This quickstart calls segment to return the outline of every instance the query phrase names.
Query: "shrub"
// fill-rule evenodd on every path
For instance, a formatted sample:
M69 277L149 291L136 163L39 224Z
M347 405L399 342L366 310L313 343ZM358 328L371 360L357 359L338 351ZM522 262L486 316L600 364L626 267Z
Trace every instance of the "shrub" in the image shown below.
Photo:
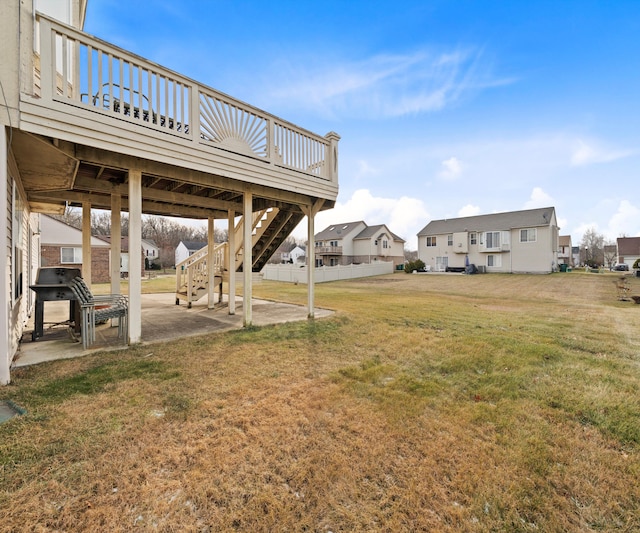
M640 269L640 258L634 262L633 267L635 269Z
M421 260L419 259L414 260L416 261L408 261L405 265L404 269L406 273L412 273L415 271L423 271L425 267L425 263Z

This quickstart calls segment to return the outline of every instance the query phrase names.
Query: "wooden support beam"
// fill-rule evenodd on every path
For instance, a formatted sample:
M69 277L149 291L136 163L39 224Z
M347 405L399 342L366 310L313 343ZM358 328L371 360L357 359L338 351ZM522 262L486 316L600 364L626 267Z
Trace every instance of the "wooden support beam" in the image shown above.
M129 258L129 343L133 344L141 342L141 272L142 246L141 242L142 222L141 171L131 169L129 173L129 248L128 252Z
M91 233L91 202L85 201L82 205L82 276L87 286L91 289L92 281L92 266Z
M251 308L252 287L252 196L251 192L244 192L244 198L243 221L243 299L244 321L244 327L252 325L252 306Z

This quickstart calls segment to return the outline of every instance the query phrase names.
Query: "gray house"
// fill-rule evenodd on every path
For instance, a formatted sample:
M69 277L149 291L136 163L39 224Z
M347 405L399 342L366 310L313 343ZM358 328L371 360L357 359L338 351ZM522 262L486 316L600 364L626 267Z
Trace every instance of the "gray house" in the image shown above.
M557 269L559 244L557 220L554 207L430 221L418 234L418 257L433 271L464 270L467 265L474 264L481 271L515 273L549 273Z

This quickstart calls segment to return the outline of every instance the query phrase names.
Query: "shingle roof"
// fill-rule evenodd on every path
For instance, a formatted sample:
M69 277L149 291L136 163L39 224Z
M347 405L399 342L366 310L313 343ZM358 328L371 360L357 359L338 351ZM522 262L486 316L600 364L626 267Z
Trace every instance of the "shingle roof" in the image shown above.
M535 209L456 218L430 221L417 235L419 236L430 235L437 235L467 231L477 231L475 232L498 230L508 230L516 228L548 226L555 213L555 207L547 207Z
M334 238L339 239L350 232L354 230L357 226L362 224L367 225L362 221L356 221L354 222L343 223L337 224L333 224L328 227L319 233L314 236L315 240L326 240Z
M182 242L189 251L197 251L207 245L207 242L191 241L182 241Z
M369 226L367 227L356 236L353 240L364 239L369 239L378 234L381 234L381 232L388 232L393 240L401 242L406 242L406 241L389 230L384 224L379 224L381 225Z
M567 246L571 245L571 236L569 235L565 235L563 236L559 236L559 246Z
M618 251L619 255L640 255L640 237L622 237L617 239Z

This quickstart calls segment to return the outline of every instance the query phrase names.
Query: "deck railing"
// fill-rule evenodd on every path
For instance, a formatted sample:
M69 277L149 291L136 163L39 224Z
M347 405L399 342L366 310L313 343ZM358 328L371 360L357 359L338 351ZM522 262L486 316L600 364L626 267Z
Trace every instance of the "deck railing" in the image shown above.
M205 146L226 150L322 179L337 183L337 148L339 137L336 133L319 136L192 80L41 14L37 14L36 21L34 93L44 100L66 104L102 115L105 120L115 119L188 141L201 148Z

